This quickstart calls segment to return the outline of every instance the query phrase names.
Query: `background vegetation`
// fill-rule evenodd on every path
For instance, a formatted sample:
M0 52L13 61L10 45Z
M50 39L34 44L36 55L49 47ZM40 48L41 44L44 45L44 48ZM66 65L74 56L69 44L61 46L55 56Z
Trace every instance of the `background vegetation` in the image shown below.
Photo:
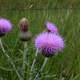
M13 60L16 65L16 66L19 71L21 70L22 62L22 56L23 44L19 39L18 34L19 36L19 32L18 23L21 18L24 17L28 18L30 22L30 31L32 32L33 36L32 40L28 42L29 46L29 53L28 57L30 60L30 66L32 63L32 61L34 57L35 53L34 40L35 36L41 32L45 29L44 22L47 20L51 21L56 24L56 25L59 29L60 34L64 37L65 43L66 45L64 51L60 54L49 59L44 70L42 74L42 79L40 80L80 80L80 4L80 0L43 0L21 0L23 1L17 0L0 0L0 17L3 17L11 20L13 24L13 28L12 32L11 32L4 37L3 38L3 43L5 48L7 52ZM1 49L0 50L0 80L18 80L18 78L13 69L11 65L7 59L4 55ZM44 57L40 55L40 56L38 59L37 65L36 65L38 68L38 70L43 62L43 59ZM26 75L25 80L28 80L29 74L29 70L26 64L26 69L25 73ZM47 77L46 75L47 73Z

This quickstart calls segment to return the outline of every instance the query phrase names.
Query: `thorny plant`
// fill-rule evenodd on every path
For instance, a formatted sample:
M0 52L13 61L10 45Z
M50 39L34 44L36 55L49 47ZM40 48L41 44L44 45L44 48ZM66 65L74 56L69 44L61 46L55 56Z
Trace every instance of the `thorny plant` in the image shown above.
M39 80L41 79L41 75L43 71L43 70L45 67L46 63L47 63L49 58L55 55L59 52L63 50L64 46L64 42L63 38L59 35L59 32L57 28L54 24L50 22L46 22L45 27L46 25L46 31L39 34L36 38L34 44L35 42L36 53L35 51L35 56L31 65L29 68L30 70L29 69L30 75L29 80ZM31 32L29 30L29 22L26 18L22 18L19 23L19 27L20 31L19 38L23 43L24 49L25 50L21 51L23 55L22 62L23 60L22 65L22 69L21 73L22 72L21 74L16 67L16 66L13 60L9 55L5 49L3 44L2 37L12 30L12 25L10 21L6 19L2 18L0 20L0 45L5 57L7 58L9 62L12 66L15 72L19 79L20 80L25 80L25 77L26 63L28 68L28 65L30 65L29 63L28 56L29 52L28 54L28 46L27 42L30 40L32 36L31 37ZM37 58L39 53L45 57L44 61L40 69L40 71L39 69L36 73L35 70L36 58ZM44 77L53 77L48 75L47 75ZM31 75L35 74L35 76L34 77Z

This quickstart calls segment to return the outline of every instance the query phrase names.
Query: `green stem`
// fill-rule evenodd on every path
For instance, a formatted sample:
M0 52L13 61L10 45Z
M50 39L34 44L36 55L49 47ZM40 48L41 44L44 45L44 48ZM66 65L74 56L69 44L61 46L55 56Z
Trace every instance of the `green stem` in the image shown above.
M35 80L39 80L39 76L40 74L43 70L47 62L48 58L45 58L45 59L42 66L41 67L40 71L37 73L34 79Z
M31 67L31 71L33 71L36 60L36 58L38 54L38 53L39 52L37 48L35 55L35 58L34 59Z
M13 68L17 75L19 79L19 80L23 80L16 68L14 63L13 62L11 58L6 52L3 46L1 39L0 40L0 45L3 52L5 56L6 56L13 67Z
M27 42L24 42L24 47L23 60L23 79L25 76L25 68L26 64L25 66L26 62L28 65L28 61L27 54L28 56L27 52L28 50L27 46Z
M39 52L37 48L35 55L35 57L33 61L31 66L31 70L29 71L33 72L34 71L34 67L36 60L37 55L38 57L38 52ZM32 78L32 76L30 76L29 80L33 79Z

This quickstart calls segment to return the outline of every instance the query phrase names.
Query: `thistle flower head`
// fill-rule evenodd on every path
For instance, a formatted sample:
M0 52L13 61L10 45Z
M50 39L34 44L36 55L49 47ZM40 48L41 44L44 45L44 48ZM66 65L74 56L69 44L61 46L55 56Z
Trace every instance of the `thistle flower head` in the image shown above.
M23 32L24 32L28 31L29 23L27 19L26 18L22 18L19 23L20 30Z
M54 26L56 25L50 22L46 22L46 24L45 24L47 28L48 32L56 33L57 35L58 31L58 30L56 26Z
M51 56L58 52L63 50L64 46L64 41L62 37L58 35L52 33L44 32L40 34L39 34L35 40L35 47L39 49L40 51L41 49L42 54L46 56L47 57Z
M12 27L12 25L10 21L6 19L2 18L0 20L0 37L3 33L4 34L10 31L11 31Z

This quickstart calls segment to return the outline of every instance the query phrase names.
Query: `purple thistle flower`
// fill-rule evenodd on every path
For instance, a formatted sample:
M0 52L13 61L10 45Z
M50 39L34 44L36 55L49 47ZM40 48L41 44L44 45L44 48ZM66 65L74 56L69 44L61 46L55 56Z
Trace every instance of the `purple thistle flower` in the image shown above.
M40 36L37 36L36 40L35 38L35 47L39 49L40 51L41 49L42 54L46 56L47 57L51 56L58 52L63 50L64 46L64 41L62 37L58 35L52 33L44 32L40 34L38 35Z
M12 25L10 21L6 19L2 18L0 18L0 35L3 34L7 33L7 32L11 31L12 27Z
M56 26L54 26L56 25L50 22L46 22L46 25L48 32L52 32L58 34L58 30Z

